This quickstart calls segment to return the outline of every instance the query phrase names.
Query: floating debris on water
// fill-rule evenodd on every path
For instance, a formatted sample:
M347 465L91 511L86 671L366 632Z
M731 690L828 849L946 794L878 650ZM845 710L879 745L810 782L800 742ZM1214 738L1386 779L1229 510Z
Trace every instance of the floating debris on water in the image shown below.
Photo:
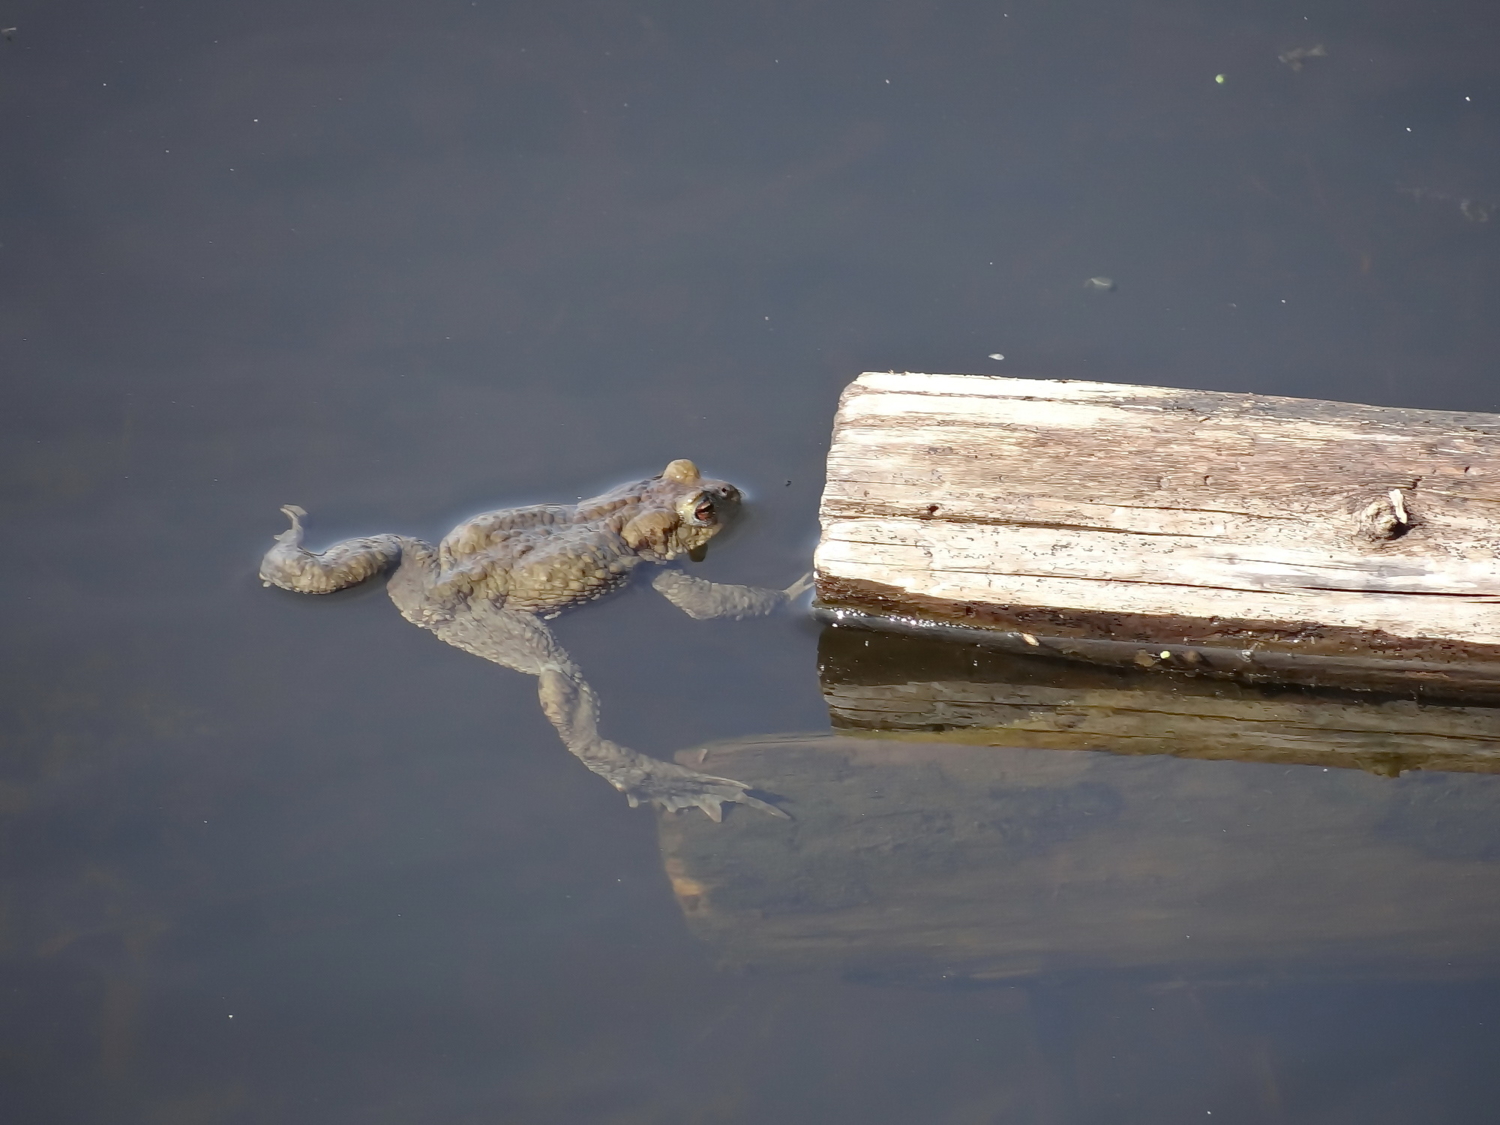
M1003 361L1005 357L1002 353L990 353L988 356L989 359L997 361Z
M1496 200L1455 195L1417 187L1411 188L1401 187L1396 189L1399 194L1411 196L1414 203L1432 202L1455 206L1465 220L1477 223L1488 223L1500 205Z
M1115 283L1113 279L1105 276L1095 276L1087 279L1085 283L1085 288L1097 291L1113 291L1116 287Z
M1288 49L1277 56L1279 61L1291 68L1294 72L1299 71L1303 68L1304 60L1315 57L1326 57L1327 51L1321 43L1310 47L1297 47Z

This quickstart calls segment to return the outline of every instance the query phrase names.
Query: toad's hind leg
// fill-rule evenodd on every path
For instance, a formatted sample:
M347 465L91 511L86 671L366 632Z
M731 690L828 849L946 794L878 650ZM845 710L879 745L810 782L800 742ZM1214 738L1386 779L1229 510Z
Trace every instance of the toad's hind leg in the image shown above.
M780 809L747 793L749 786L736 780L709 775L632 751L599 736L596 727L598 710L596 694L576 672L549 668L539 676L539 694L543 709L569 749L591 769L624 793L633 808L643 802L654 802L666 810L699 807L714 821L721 821L723 803L741 803L781 817L787 816Z
M287 505L281 509L290 519L291 527L275 537L276 545L263 557L259 574L264 583L295 592L320 594L331 593L360 583L391 566L402 558L403 540L394 534L345 540L315 554L301 546L304 533L301 520L307 513L297 505Z
M538 677L541 707L569 751L626 795L632 806L651 801L668 810L698 806L713 820L720 821L724 803L741 803L784 818L782 810L747 793L749 786L735 780L707 775L632 751L601 737L597 731L598 703L596 695L545 624L531 614L476 601L460 613L424 625L450 644L507 667Z

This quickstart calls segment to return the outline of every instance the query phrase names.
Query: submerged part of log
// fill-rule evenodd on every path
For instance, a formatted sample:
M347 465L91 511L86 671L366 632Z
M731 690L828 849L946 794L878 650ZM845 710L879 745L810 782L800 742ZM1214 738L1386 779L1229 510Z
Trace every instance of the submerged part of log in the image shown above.
M981 629L1008 643L1047 648L1057 656L1242 677L1469 697L1500 694L1500 417L1087 382L909 374L865 374L846 390L835 423L816 564L819 600L824 609Z
M683 764L739 778L780 795L793 820L730 812L722 825L697 817L662 815L658 828L667 871L690 928L731 965L829 971L864 978L956 983L1066 972L1129 969L1160 978L1225 979L1383 974L1402 978L1493 973L1500 953L1500 821L1494 816L1500 778L1455 774L1415 774L1394 780L1348 770L922 743L824 735L782 737L713 746L678 757Z
M1204 759L1353 768L1390 777L1413 770L1500 773L1500 708L1440 704L1354 692L1335 692L1150 675L1138 669L1107 668L1011 654L994 647L829 625L819 641L820 678L834 727L882 738L978 745L1100 751L1129 755L1155 754Z

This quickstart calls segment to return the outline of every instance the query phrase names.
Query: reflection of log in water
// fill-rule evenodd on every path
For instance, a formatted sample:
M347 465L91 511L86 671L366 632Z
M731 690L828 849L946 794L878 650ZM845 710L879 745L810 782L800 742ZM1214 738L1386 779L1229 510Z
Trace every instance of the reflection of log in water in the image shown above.
M1500 956L1500 779L1431 770L1488 770L1500 763L1500 726L1493 711L1249 687L1018 658L988 648L830 628L821 649L824 684L836 724L885 729L849 734L761 739L710 748L704 768L729 773L784 796L793 822L733 815L720 827L667 816L660 823L667 866L690 926L734 964L826 968L875 977L998 979L1069 969L1112 968L1239 977L1264 972L1444 973L1492 969Z
M1395 781L1354 771L819 736L759 740L710 749L708 764L786 796L794 821L731 815L722 826L687 817L662 816L660 832L666 865L689 925L731 965L828 970L869 978L997 980L1057 971L1115 968L1227 978L1274 973L1461 973L1493 969L1500 946L1500 778L1418 773Z
M834 726L888 736L963 743L1362 768L1387 775L1417 769L1500 773L1500 709L1476 706L1446 706L1356 692L1342 694L1159 675L1017 656L990 647L835 626L824 629L819 652L823 685Z

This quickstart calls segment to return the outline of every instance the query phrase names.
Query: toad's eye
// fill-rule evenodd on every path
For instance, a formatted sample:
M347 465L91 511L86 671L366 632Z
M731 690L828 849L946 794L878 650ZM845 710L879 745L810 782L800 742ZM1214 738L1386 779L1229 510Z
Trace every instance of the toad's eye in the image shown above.
M711 500L703 498L694 511L694 517L699 523L712 524L716 522L716 513L714 505Z

